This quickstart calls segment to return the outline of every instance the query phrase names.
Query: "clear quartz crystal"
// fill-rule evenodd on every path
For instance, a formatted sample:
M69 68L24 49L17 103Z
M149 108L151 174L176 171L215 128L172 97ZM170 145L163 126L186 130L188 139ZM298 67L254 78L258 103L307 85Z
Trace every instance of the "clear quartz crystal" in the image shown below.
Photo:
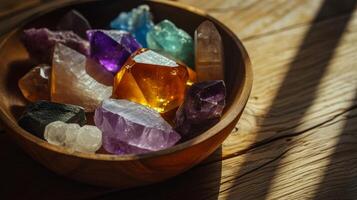
M198 81L221 80L223 80L224 76L223 67L223 53L222 40L220 35L218 31L215 27L213 23L209 21L205 21L195 30L195 68L197 75Z
M59 145L61 146L65 144L64 143L66 138L65 132L66 130L65 126L67 125L64 122L60 121L56 121L46 126L45 130L44 137L50 144Z
M47 125L45 131L44 136L47 141L52 144L69 148L71 150L82 152L93 153L97 151L101 147L102 143L102 134L100 130L95 126L87 125L81 127L77 124L68 124L60 121L56 121Z
M63 45L59 44L55 46L51 78L51 99L53 102L77 105L84 107L85 111L88 112L94 111L97 106L102 100L110 97L112 93L112 87L106 83L113 80L113 76L104 70L99 70L102 68L89 60L82 54ZM92 71L96 71L94 72L90 73Z
M73 148L76 146L76 141L78 133L78 131L76 130L80 129L80 126L78 124L74 124L70 123L71 124L66 124L65 136L66 136L64 143L64 146L68 147Z
M101 146L102 142L102 134L100 130L97 127L93 126L86 125L79 129L77 133L78 133L76 143L76 147L77 151L86 152L94 152L98 150Z

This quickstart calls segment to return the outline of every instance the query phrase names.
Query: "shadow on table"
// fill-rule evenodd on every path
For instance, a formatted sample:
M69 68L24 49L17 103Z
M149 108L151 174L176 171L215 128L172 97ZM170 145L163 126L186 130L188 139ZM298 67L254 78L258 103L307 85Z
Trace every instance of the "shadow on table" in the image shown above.
M13 143L7 135L2 132L0 134L0 158L1 162L0 169L1 184L0 191L0 199L46 199L59 200L99 199L103 199L107 200L112 199L148 200L157 200L164 199L177 200L202 199L209 191L218 194L220 184L221 168L220 162L209 167L196 167L189 171L179 176L162 183L138 188L119 191L120 190L114 189L91 186L73 181L56 175L34 161L21 150L18 146ZM221 156L221 147L212 156L219 159Z
M357 0L348 0L338 1L324 0L321 6L303 40L296 55L290 64L289 69L267 113L266 117L260 125L261 129L258 132L255 145L264 145L265 142L273 140L270 138L265 140L264 132L268 131L269 127L274 126L291 136L298 134L296 129L302 122L302 120L306 113L313 104L319 84L326 71L335 49L338 45L343 34L350 19ZM251 175L255 178L254 183L258 183L253 189L245 188L240 182L239 178L235 180L226 199L232 200L239 199L267 199L281 159L281 157L263 167L267 169L263 175L257 176ZM345 14L342 18L341 23L335 24L327 31L321 33L321 21L334 14L334 13ZM246 162L242 164L237 175L238 178L251 168L251 163ZM254 153L247 153L245 159L250 161L249 157L255 157ZM282 152L286 152L289 147L282 147ZM275 138L281 137L278 131ZM284 37L280 39L284 42ZM300 81L303 79L307 81Z
M146 200L192 200L205 199L206 195L214 193L213 199L218 199L221 175L221 162L216 162L207 166L198 166L181 175L167 181L160 183L148 186L121 191L115 191L99 196L98 199L105 200L111 200L124 199L137 200L135 199ZM222 149L220 148L207 159L214 158L221 158Z
M348 199L356 199L357 189L357 121L357 91L356 91L352 106L350 107L345 126L343 128L336 145L334 151L329 160L330 163L324 173L324 175L315 194L315 198L313 198L317 200L324 199L339 198Z

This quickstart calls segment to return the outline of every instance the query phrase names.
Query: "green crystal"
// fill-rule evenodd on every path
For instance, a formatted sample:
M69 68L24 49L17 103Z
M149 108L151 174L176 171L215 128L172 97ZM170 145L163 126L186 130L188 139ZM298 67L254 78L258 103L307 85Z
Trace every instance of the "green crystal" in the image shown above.
M152 49L156 51L172 57L176 59L181 61L187 65L193 68L193 39L188 33L183 30L176 27L174 23L168 20L164 20L154 26L154 28L149 31L146 37L148 48Z

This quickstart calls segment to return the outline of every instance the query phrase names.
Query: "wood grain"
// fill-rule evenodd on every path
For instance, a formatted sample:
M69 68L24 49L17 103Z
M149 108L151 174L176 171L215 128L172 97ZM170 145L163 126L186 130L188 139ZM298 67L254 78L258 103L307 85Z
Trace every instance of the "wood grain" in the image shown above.
M235 129L216 153L201 165L178 177L160 184L124 191L83 186L73 186L75 190L70 189L73 183L54 176L44 169L36 170L36 165L17 149L15 156L20 157L19 161L15 159L5 165L11 169L20 161L24 161L22 166L30 166L34 178L24 179L34 185L44 187L41 193L36 192L35 186L25 194L34 198L43 194L45 198L58 191L58 187L64 188L63 195L56 193L58 200L65 196L70 199L90 198L115 199L232 199L357 199L357 136L357 62L355 58L357 37L357 13L354 9L355 1L351 0L334 1L326 0L263 1L253 0L214 0L202 2L197 0L178 0L181 2L201 8L218 18L239 36L245 38L244 44L247 48L253 63L254 78L253 91L242 117ZM9 189L19 185L25 187L24 183L13 181ZM5 146L2 152L11 152L15 148ZM0 143L11 143L7 138ZM16 191L8 194L15 195Z

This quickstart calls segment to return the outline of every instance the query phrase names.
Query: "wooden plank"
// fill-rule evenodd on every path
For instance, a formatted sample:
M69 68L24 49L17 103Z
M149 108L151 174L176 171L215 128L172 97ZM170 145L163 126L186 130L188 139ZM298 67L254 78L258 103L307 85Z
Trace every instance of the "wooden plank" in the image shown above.
M312 26L302 26L250 41L244 42L252 59L254 70L254 81L252 94L245 111L237 126L238 131L232 133L223 144L223 157L229 157L243 152L252 145L288 135L293 135L302 131L307 130L324 123L338 115L350 106L351 96L356 80L357 72L355 68L356 62L352 55L357 49L355 44L356 38L357 22L356 17L350 22L346 32L341 39L336 38L342 23L349 19L348 15L314 25L315 32L310 34L308 41L304 42L305 47L301 47L298 53L299 46L304 39L304 35ZM331 46L340 45L334 50ZM290 67L294 67L291 71L287 74ZM279 41L285 41L278 45Z
M223 22L241 38L244 39L255 37L261 35L273 33L285 29L312 22L317 12L322 4L326 0L292 0L282 0L278 1L274 0L267 0L263 1L257 0L238 0L230 1L212 0L202 3L201 1L193 0L178 0L180 2L200 8L207 11L210 14ZM318 20L323 20L342 15L354 8L354 0L342 0L340 1L326 1L328 4L327 8Z

